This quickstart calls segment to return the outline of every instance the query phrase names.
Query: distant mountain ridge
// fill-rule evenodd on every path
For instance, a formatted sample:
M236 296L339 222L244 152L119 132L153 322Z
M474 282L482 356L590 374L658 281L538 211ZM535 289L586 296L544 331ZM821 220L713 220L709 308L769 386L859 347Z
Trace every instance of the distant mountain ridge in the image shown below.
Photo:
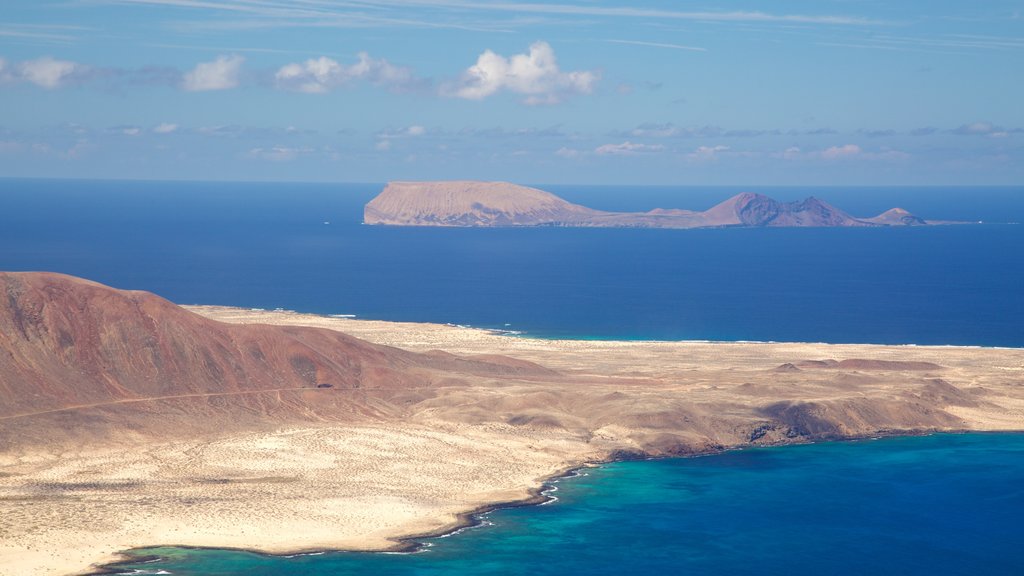
M925 225L929 222L900 208L894 208L874 217L859 218L814 197L792 202L781 202L760 194L745 191L705 211L660 208L645 212L607 212L572 203L543 190L502 182L440 181L436 182L392 182L364 208L364 224L401 226L490 227L528 226L682 228L735 227L864 227Z

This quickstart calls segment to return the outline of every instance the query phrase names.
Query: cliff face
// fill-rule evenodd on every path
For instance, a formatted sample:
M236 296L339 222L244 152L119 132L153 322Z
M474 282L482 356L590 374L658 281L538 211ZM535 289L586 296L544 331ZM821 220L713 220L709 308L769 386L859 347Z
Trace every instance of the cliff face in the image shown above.
M454 181L450 182L392 182L364 208L364 223L404 226L451 226L474 227L516 226L628 227L685 228L740 226L753 227L820 227L885 226L927 224L923 220L901 209L894 209L874 218L857 218L814 197L795 202L780 202L760 194L741 193L703 212L677 209L657 209L641 213L605 212L570 203L546 191L505 183Z
M368 224L427 226L508 226L562 223L567 225L584 222L603 213L570 203L552 194L538 189L497 182L493 183L465 181L449 182L390 182L383 192L366 205L364 212L364 222Z

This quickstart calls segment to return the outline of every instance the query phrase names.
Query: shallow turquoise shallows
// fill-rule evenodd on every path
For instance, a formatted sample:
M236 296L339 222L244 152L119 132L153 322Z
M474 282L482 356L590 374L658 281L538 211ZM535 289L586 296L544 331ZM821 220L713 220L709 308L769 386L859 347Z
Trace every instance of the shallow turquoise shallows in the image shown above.
M410 554L327 553L286 559L231 551L161 548L136 551L162 558L157 561L123 566L123 573L147 574L276 576L370 574L375 575L621 574L768 575L1024 575L1024 434L971 434L918 437L747 450L700 458L614 463L559 482L549 505L499 510L485 516L483 526L429 541L422 552Z

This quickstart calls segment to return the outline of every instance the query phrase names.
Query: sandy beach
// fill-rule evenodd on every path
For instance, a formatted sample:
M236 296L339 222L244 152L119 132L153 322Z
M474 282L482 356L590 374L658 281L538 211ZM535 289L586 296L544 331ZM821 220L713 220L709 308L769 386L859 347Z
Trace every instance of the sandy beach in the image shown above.
M580 465L628 453L686 455L754 444L765 445L807 441L807 437L843 437L952 430L1024 430L1024 349L762 343L559 341L505 336L482 330L442 325L383 322L221 307L193 306L188 310L222 322L309 326L341 331L371 342L418 352L434 351L485 358L496 353L537 363L560 372L554 378L487 378L434 382L428 389L360 393L359 410L343 420L326 420L312 413L307 421L269 429L168 439L129 434L108 445L81 448L28 446L0 453L0 575L78 575L115 559L118 551L141 546L172 545L244 548L279 554L322 549L383 550L402 545L401 538L447 530L459 525L461 515L485 505L529 499L548 477ZM164 398L157 407L171 416L184 405Z

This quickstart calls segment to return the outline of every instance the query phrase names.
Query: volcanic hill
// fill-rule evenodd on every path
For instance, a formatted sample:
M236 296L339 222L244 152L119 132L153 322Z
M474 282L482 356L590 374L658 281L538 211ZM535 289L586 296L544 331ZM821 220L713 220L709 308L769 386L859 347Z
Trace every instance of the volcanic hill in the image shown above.
M857 218L815 197L793 202L781 202L760 194L741 193L705 211L674 209L656 209L646 212L606 212L568 202L546 191L502 182L443 181L439 182L392 182L364 208L364 223L403 226L491 227L518 226L693 228L722 227L851 227L924 225L928 222L902 209L895 208L871 218Z
M275 429L291 423L373 421L398 422L415 417L473 424L492 422L543 426L586 436L603 426L615 425L623 436L611 446L660 453L742 442L754 428L767 425L780 433L775 442L808 436L843 437L890 429L946 429L963 427L961 420L944 410L947 402L972 404L974 400L960 392L922 405L918 391L936 389L941 366L932 362L922 374L908 372L917 365L849 359L819 366L806 357L782 359L798 368L801 380L830 388L847 376L834 374L867 369L893 374L901 383L900 394L862 389L861 396L837 395L825 411L799 387L787 392L698 395L678 391L689 380L621 377L596 357L586 361L577 355L513 358L494 353L506 349L507 337L478 353L451 353L429 348L415 351L374 344L328 328L256 323L228 324L202 317L148 292L118 290L79 278L49 273L0 273L0 452L13 445L124 439L136 434L161 437ZM745 382L776 378L775 365L755 360L756 369ZM644 402L635 401L626 391L645 391ZM817 422L813 431L802 423L806 418Z
M148 292L119 290L74 277L49 273L0 273L0 452L10 442L24 443L36 435L45 442L94 432L102 436L131 431L170 436L180 435L184 424L189 433L228 432L233 429L262 428L297 421L351 420L354 415L392 416L388 402L367 402L368 395L389 399L414 390L426 390L440 380L450 385L464 378L554 376L554 372L527 362L492 355L482 359L465 358L439 352L423 354L372 344L332 330L260 325L229 325L198 316ZM49 420L42 428L22 428L16 437L4 434L4 422L31 418Z

